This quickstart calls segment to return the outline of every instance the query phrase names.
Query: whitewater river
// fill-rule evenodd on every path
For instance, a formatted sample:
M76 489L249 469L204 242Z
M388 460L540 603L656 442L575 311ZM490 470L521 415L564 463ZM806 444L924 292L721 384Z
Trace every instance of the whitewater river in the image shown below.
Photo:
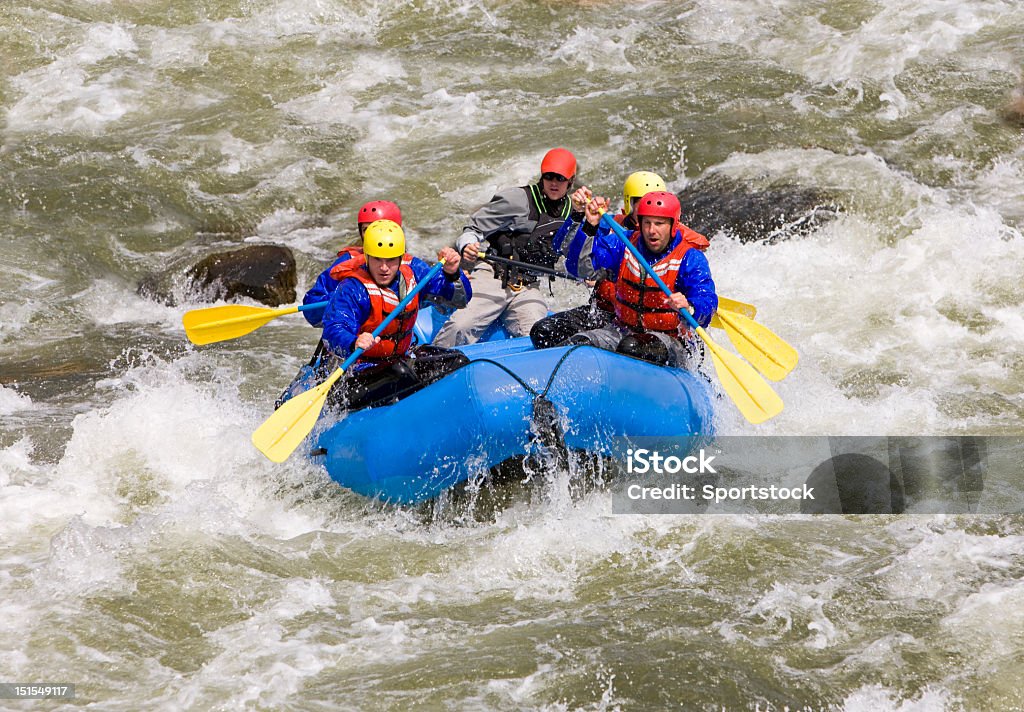
M402 206L413 251L424 255L455 239L467 215L500 188L532 181L545 150L563 144L579 156L580 181L617 200L628 172L653 169L676 190L714 173L758 190L781 181L825 191L843 208L835 221L771 245L716 234L708 254L721 294L757 305L759 319L800 349L801 365L776 387L787 409L769 424L751 427L723 402L718 431L744 435L1024 435L1024 123L1008 109L1024 76L1024 5L1014 0L697 0L630 3L485 0L4 0L0 13L0 683L74 683L75 699L0 702L0 709L589 710L1024 710L1024 520L1017 514L799 515L617 515L607 488L575 489L570 472L551 471L498 511L427 512L375 506L340 488L302 457L272 465L248 441L317 338L301 317L281 318L242 339L202 348L188 344L179 320L197 301L168 306L137 295L138 280L179 258L212 248L271 241L295 250L301 292L353 233L355 211L364 200L392 197ZM555 306L576 306L587 294L559 283Z

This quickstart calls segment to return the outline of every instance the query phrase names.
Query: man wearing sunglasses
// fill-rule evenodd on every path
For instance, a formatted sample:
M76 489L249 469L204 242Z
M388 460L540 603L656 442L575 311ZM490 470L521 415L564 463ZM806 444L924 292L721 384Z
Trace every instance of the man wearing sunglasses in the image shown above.
M548 268L554 267L559 256L552 246L552 238L571 212L577 212L576 219L582 220L582 205L574 205L569 195L577 172L576 157L565 148L554 148L547 152L541 163L538 183L502 190L473 214L455 246L469 271L474 297L466 308L456 311L435 337L433 344L445 347L476 343L493 323L501 321L511 336L526 336L534 324L547 315L548 309L537 275L523 271L495 266L483 260L487 253Z

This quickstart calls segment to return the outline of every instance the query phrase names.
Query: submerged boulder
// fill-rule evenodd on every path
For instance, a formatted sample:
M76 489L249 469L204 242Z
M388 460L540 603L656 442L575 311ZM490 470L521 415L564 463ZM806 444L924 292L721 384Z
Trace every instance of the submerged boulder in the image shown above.
M222 300L229 301L239 297L245 297L270 306L278 306L295 302L297 281L296 264L292 251L284 246L266 244L245 246L239 249L210 253L198 260L194 256L178 262L162 272L147 276L139 284L138 293L172 305L184 298L212 301Z
M832 197L817 189L782 183L774 184L764 189L754 189L734 179L719 175L712 175L693 182L677 194L682 206L682 220L686 225L710 238L720 231L736 236L741 242L765 241L772 243L797 235L806 234L833 220L841 209Z
M276 306L293 302L296 297L296 263L290 248L276 245L252 245L238 250L211 254L199 262L186 273L200 292L211 295L214 300L222 299L228 301L241 295L271 306Z
M1014 89L1011 93L1009 99L1000 111L1000 115L1003 121L1011 126L1024 128L1024 85Z

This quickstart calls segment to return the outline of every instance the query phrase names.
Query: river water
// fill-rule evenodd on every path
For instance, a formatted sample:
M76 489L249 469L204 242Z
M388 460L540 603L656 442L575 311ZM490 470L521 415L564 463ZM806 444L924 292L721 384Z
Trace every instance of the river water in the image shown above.
M1005 112L1022 80L1024 4L994 0L716 0L558 3L523 0L28 0L0 5L0 212L0 682L75 683L75 700L0 703L2 709L316 709L597 710L684 709L1007 710L1024 708L1024 526L1019 516L615 515L607 490L574 491L568 472L549 471L529 495L485 516L439 516L373 505L341 489L303 458L269 464L248 441L316 339L300 317L281 318L241 340L199 348L187 343L179 319L196 301L166 306L136 295L143 276L200 249L268 241L289 245L298 256L300 291L352 236L355 210L365 199L392 198L402 205L413 251L423 255L454 239L467 215L498 188L526 183L549 147L565 144L580 158L580 181L614 198L631 170L656 170L677 190L706 174L726 175L756 190L781 181L828 191L843 208L838 220L771 246L716 235L708 253L721 294L757 305L759 319L800 349L801 365L775 388L787 403L782 416L755 428L723 406L718 430L737 435L1021 435L1024 412L1024 156L1022 123ZM555 306L575 306L587 295L558 284Z

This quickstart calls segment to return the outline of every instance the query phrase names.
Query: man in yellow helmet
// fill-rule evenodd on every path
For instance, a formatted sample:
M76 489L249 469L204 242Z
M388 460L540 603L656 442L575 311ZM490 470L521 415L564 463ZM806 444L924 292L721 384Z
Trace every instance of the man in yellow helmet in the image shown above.
M402 218L399 206L393 202L382 200L373 200L362 205L357 214L357 228L360 245L346 247L337 253L337 259L319 275L315 283L306 293L303 299L303 305L328 301L338 284L332 273L351 258L362 253L361 241L366 230L372 222L383 219L390 220L401 226ZM318 328L322 327L324 308L302 311L304 318L313 326Z
M378 220L368 225L363 238L363 254L346 261L332 275L340 282L331 297L323 317L323 343L330 357L323 363L323 370L330 371L356 348L365 349L346 375L346 404L349 409L392 402L469 362L462 352L424 345L412 349L413 331L421 298L443 306L458 309L464 307L473 294L469 281L460 270L460 256L449 246L437 252L445 266L376 338L370 333L389 316L402 299L432 268L422 260L407 254L403 228L391 220Z
M653 191L666 191L667 187L664 180L657 174L647 171L637 171L627 177L623 187L624 203L620 214L615 218L626 230L633 230L637 227L635 215L636 204L643 195Z

